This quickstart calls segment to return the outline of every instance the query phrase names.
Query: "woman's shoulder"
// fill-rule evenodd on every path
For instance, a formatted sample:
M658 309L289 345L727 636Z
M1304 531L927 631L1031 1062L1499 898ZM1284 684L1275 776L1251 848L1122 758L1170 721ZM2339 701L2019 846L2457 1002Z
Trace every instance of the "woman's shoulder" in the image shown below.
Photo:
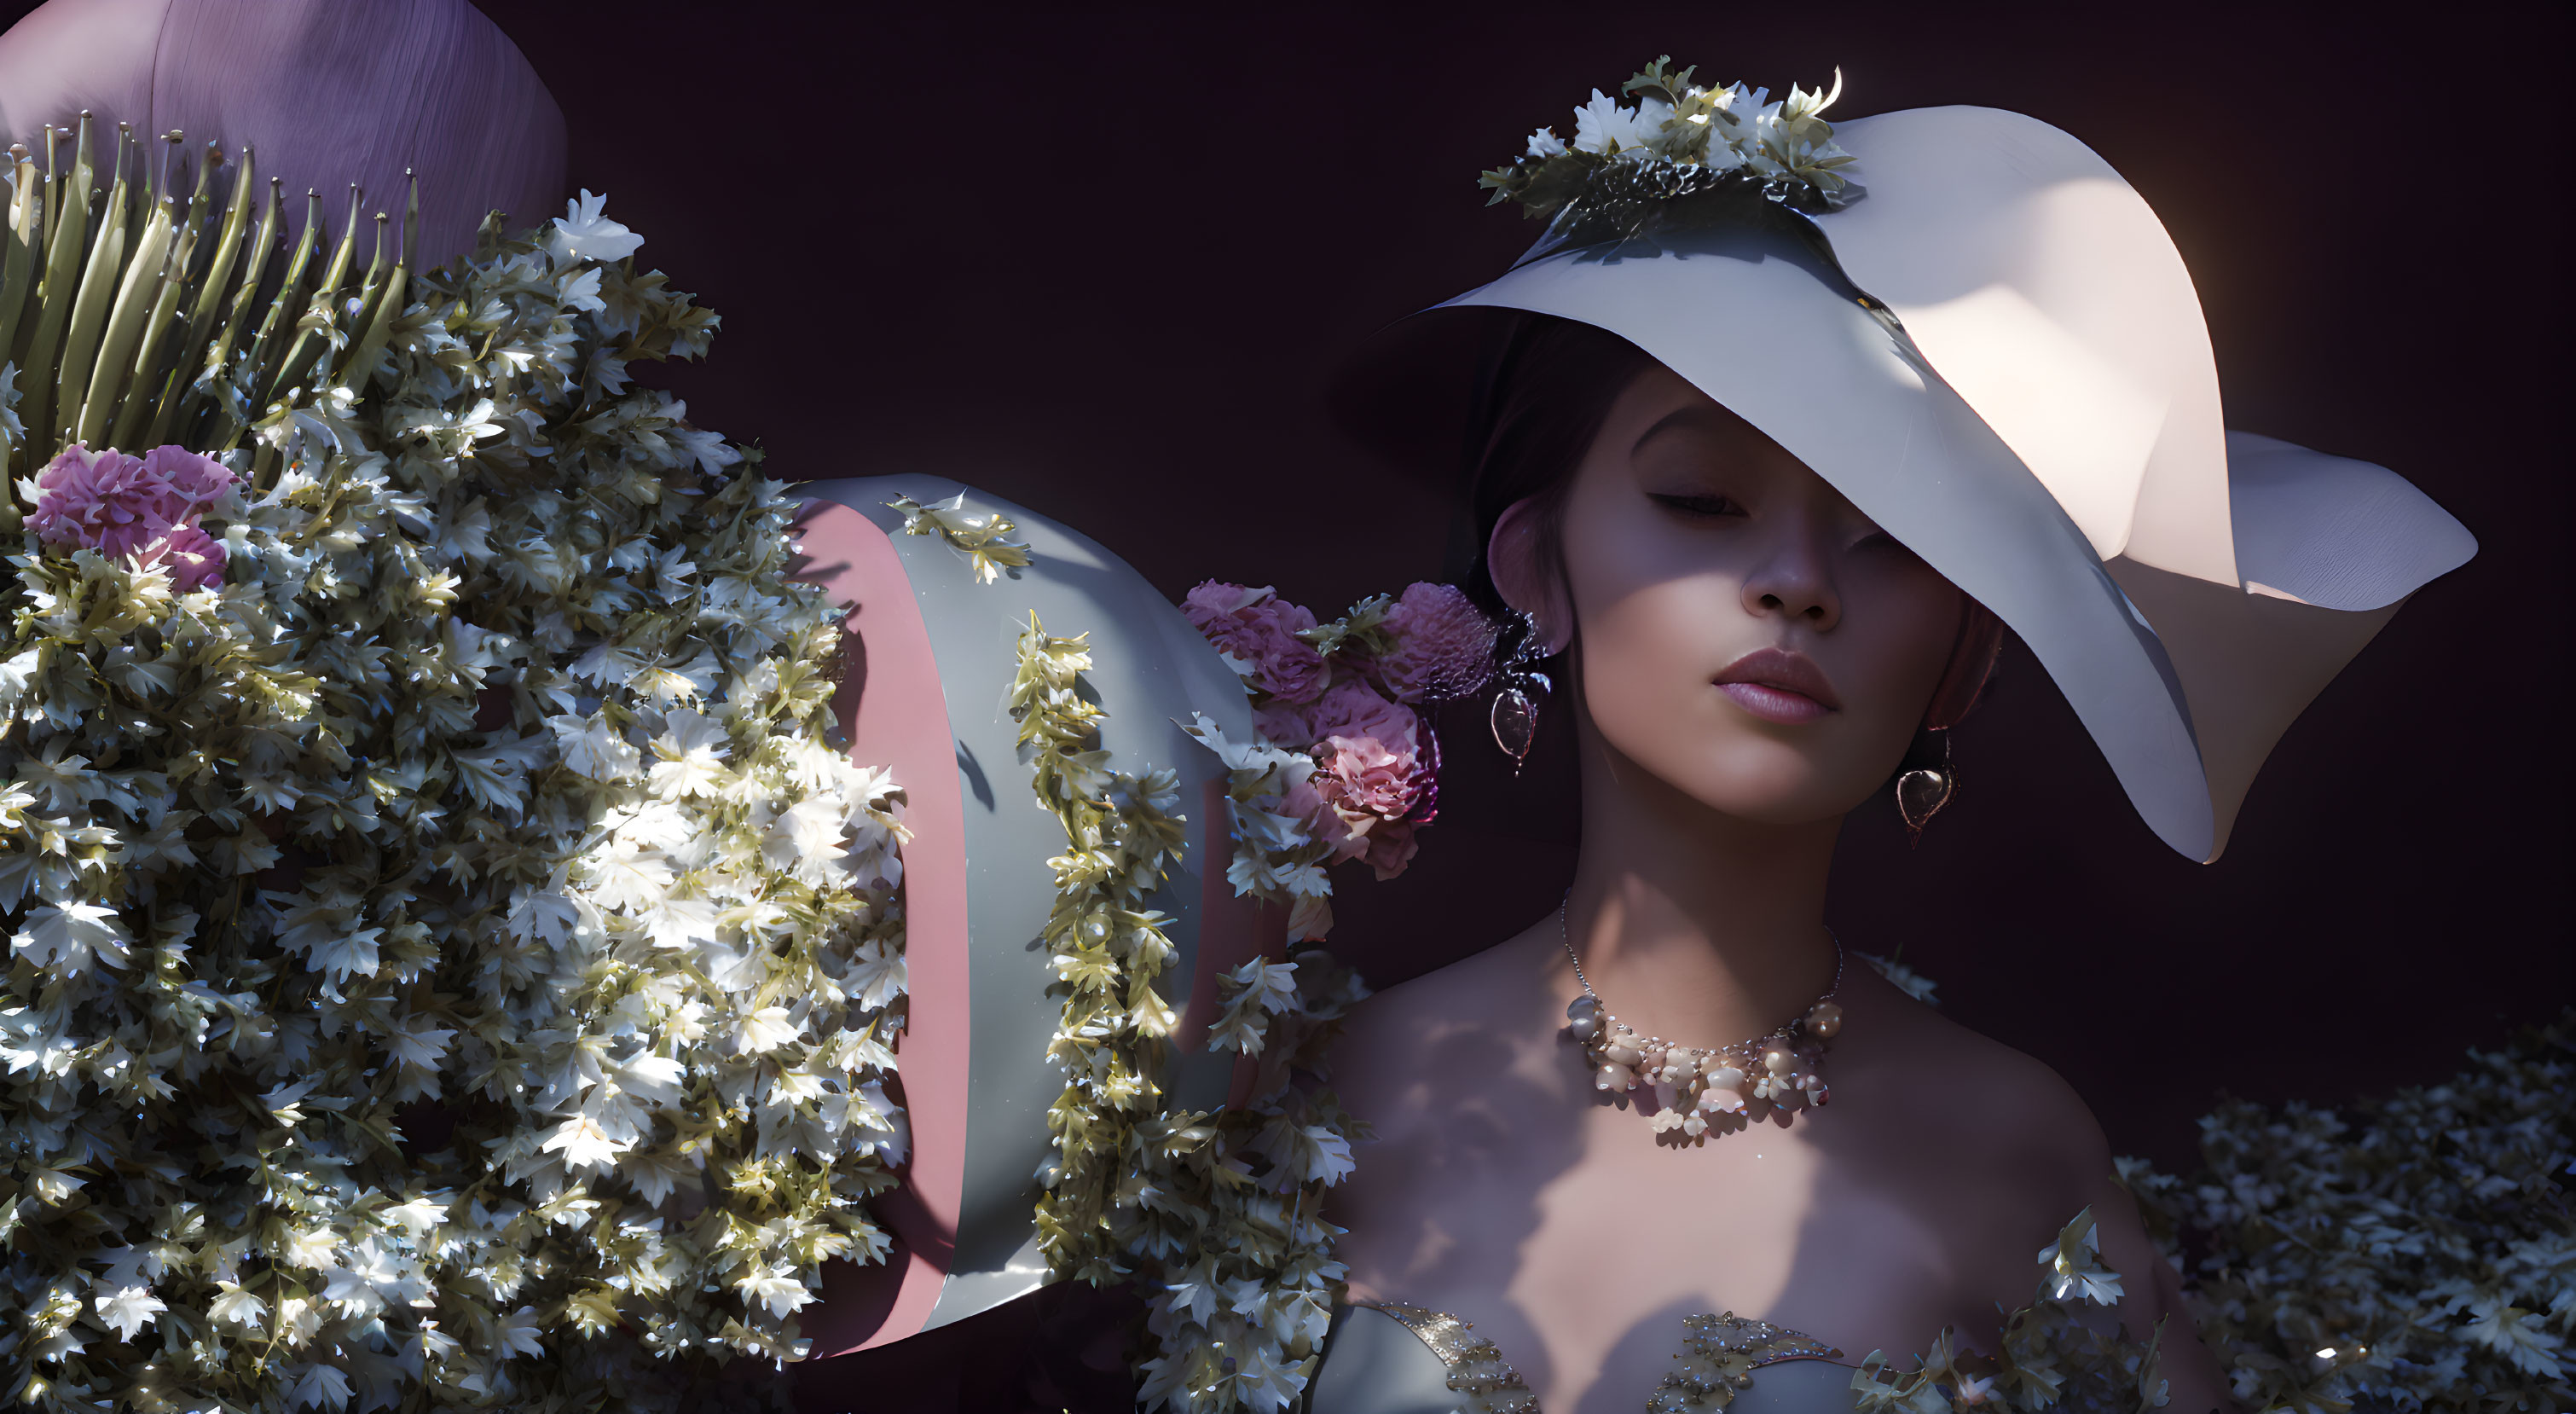
M1872 972L1847 1005L1846 1031L1827 1062L1834 1102L1826 1122L1847 1121L1865 1132L1873 1161L1907 1171L1915 1200L1969 1248L1996 1253L1997 1274L2017 1286L2027 1281L2028 1237L2045 1237L2080 1209L2097 1204L2113 1184L2114 1162L2107 1138L2090 1108L2070 1083L2051 1066L1909 997Z
M2066 1079L2045 1062L1967 1026L1901 991L1870 969L1845 1006L1849 1020L1828 1064L1838 1073L1836 1089L1885 1112L1880 1117L1945 1137L1948 1144L1991 1152L2000 1158L2049 1166L2108 1167L2108 1145L2088 1105Z
M1380 1142L1396 1139L1412 1120L1437 1110L1450 1110L1501 1084L1523 1089L1555 1067L1559 1018L1548 992L1534 980L1543 975L1545 937L1533 930L1377 992L1351 1011L1330 1058L1330 1079L1346 1104L1371 1123Z

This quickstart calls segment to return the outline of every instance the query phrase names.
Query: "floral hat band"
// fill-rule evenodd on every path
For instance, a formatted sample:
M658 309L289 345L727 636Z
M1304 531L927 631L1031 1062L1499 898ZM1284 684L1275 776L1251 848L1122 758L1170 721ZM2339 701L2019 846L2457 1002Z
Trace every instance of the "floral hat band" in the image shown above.
M1514 201L1531 217L1550 221L1549 234L1525 260L1555 249L1637 237L1657 229L1773 219L1782 210L1813 216L1841 209L1866 193L1846 172L1857 159L1834 143L1834 128L1820 116L1841 94L1839 70L1831 90L1792 88L1784 100L1738 82L1712 87L1692 83L1695 65L1675 72L1664 55L1629 78L1619 91L1638 100L1630 107L1597 90L1575 113L1571 142L1546 127L1533 133L1520 160L1481 174L1479 186L1492 192L1489 204Z

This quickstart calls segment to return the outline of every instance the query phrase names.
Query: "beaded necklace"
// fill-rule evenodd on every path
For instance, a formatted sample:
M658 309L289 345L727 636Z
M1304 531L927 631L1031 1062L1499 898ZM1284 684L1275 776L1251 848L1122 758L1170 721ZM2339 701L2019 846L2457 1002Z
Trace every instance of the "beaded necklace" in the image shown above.
M1843 973L1844 953L1836 936L1836 970L1828 991L1795 1020L1759 1037L1714 1049L1684 1046L1640 1034L1609 1012L1590 985L1571 940L1566 901L1559 908L1560 936L1584 993L1568 1006L1568 1031L1581 1045L1599 1091L1626 1091L1650 1085L1660 1107L1652 1122L1657 1133L1678 1131L1688 1142L1702 1142L1709 1131L1732 1133L1779 1110L1794 1111L1827 1103L1831 1092L1816 1067L1841 1027L1842 1009L1835 1001Z

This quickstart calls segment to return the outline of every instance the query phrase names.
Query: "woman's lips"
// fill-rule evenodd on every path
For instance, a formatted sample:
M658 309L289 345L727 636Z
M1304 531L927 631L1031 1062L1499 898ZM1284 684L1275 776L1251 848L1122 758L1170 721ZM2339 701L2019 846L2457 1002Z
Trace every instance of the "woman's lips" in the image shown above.
M1762 649L1741 657L1719 674L1714 684L1742 709L1760 719L1786 725L1812 722L1839 709L1839 701L1822 672L1805 656L1776 649Z
M1736 704L1755 717L1776 723L1797 724L1812 721L1827 715L1833 710L1803 694L1759 683L1737 682L1718 685Z

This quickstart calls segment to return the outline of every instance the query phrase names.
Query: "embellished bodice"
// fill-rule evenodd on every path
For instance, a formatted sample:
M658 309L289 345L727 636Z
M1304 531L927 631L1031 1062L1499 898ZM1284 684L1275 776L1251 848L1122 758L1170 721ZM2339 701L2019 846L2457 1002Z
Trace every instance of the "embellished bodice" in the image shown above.
M1302 1414L1541 1414L1537 1397L1492 1341L1475 1334L1471 1323L1450 1314L1400 1302L1357 1303L1340 1310ZM1675 1357L1678 1366L1645 1399L1647 1414L1734 1409L1735 1413L1840 1414L1854 1408L1847 1369L1835 1364L1842 1352L1801 1333L1729 1313L1685 1317L1685 1349ZM1784 1381L1768 1376L1755 1397L1754 1371L1794 1360L1823 1366Z

